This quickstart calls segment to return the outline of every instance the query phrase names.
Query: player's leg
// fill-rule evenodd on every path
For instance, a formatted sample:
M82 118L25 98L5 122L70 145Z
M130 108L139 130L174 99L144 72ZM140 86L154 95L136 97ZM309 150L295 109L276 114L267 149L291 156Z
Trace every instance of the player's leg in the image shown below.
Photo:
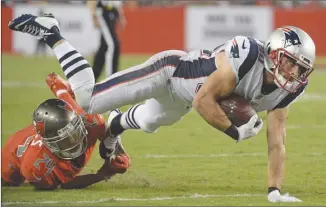
M166 126L171 125L179 121L184 115L188 113L191 107L185 104L185 102L176 96L172 97L168 95L157 98L153 98L148 100L143 104L137 104L129 108L126 112L122 113L118 111L112 111L107 122L110 127L110 132L112 133L101 142L99 151L102 158L104 159L111 156L116 148L117 144L116 144L120 139L120 135L124 130L131 129L140 129L146 132L154 133L162 126Z
M95 80L99 80L98 79L103 69L105 62L105 57L108 47L108 46L103 36L103 34L101 34L101 37L100 44L99 48L94 57L93 64L93 69Z
M142 130L150 133L154 133L162 126L166 126L171 125L179 121L190 109L190 107L186 105L183 101L179 100L179 102L175 100L174 101L169 96L165 97L148 99L144 104L140 104L133 106L126 112L121 115L120 123L123 129L142 129ZM115 126L114 124L111 126L112 130ZM118 121L114 123L119 123Z
M169 79L180 62L180 56L186 54L183 51L171 50L169 51L164 51L156 54L143 63L118 72L112 75L106 79L96 84L94 88L91 101L88 112L94 114L103 113L120 107L126 105L134 104L151 98L156 98L164 96L168 93Z
M118 37L118 35L116 31L116 25L117 19L115 19L110 22L109 26L112 38L114 45L112 46L113 50L112 65L112 71L107 71L107 77L110 75L115 73L118 72L119 63L120 51L120 41Z
M36 17L32 15L26 15L17 18L10 22L9 27L14 30L28 33L35 36L41 37L53 50L60 63L64 73L67 78L70 85L75 94L77 103L87 112L93 114L98 114L106 112L122 106L139 102L151 98L159 97L167 93L167 86L168 80L177 66L180 62L179 58L186 53L182 51L164 51L153 56L143 64L129 68L123 71L116 73L94 86L95 82L93 72L87 61L66 41L62 37L59 30L58 23L53 17Z
M105 55L106 73L106 77L108 77L114 73L117 72L117 65L115 65L117 61L116 52L117 54L116 48L118 43L115 31L115 22L116 20L114 14L110 11L104 10L102 11L97 11L97 16L100 26L101 32L104 38L106 43L107 43L108 49Z
M9 24L9 28L13 30L22 32L30 34L44 40L47 45L52 48L54 52L73 91L74 91L77 103L85 110L87 111L90 103L95 82L93 73L92 69L88 63L82 55L76 51L74 47L69 44L61 35L57 20L50 14L41 17L33 16L35 15L26 14L12 20Z

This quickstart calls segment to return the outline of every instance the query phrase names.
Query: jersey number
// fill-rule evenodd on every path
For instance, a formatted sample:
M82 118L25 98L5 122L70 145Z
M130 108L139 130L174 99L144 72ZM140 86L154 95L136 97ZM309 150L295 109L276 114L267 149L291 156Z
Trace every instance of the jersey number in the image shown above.
M31 140L32 140L34 136L29 136L31 137L28 137L23 145L18 145L17 151L16 153L17 157L21 157L22 155L27 149Z
M31 140L35 137L33 136L31 136L26 139L24 144L22 145L18 145L16 155L17 157L21 157L23 154L27 149L31 141L32 141L31 146L39 145L37 146L41 147L43 143L42 142L41 140L36 140L38 141L33 140L33 141Z
M41 169L40 164L43 163L46 169L46 171L44 175L44 176L48 176L53 170L56 165L55 161L52 160L50 156L49 156L45 153L43 153L43 160L42 158L35 161L33 165L35 165L33 166L39 170ZM35 178L39 181L43 178L39 177L34 174L33 174Z

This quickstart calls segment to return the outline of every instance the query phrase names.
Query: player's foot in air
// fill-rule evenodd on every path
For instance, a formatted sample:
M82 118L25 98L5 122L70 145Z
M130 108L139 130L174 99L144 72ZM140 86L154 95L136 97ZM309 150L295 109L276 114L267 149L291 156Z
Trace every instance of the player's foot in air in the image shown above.
M124 151L124 149L121 143L121 139L120 135L115 135L111 134L110 126L113 119L117 116L121 114L121 112L119 109L115 109L115 110L110 111L108 118L108 125L107 136L101 142L99 146L99 150L100 156L104 159L110 158L111 156L115 154L116 150L119 150L117 149Z
M29 34L35 36L39 39L44 39L50 35L59 34L60 32L58 22L52 14L43 14L45 15L39 17L29 14L24 14L9 22L9 29Z

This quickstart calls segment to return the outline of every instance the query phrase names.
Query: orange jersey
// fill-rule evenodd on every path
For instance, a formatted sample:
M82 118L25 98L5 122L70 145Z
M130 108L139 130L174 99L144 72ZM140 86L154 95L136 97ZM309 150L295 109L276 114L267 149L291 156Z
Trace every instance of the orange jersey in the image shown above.
M59 98L71 104L78 114L82 114L86 128L88 132L87 139L88 143L88 147L83 155L73 160L64 160L51 153L49 149L43 144L40 136L36 132L32 124L31 125L17 132L8 139L2 151L2 179L6 184L13 185L19 185L25 180L41 188L50 188L55 187L61 183L66 183L74 179L76 176L83 168L90 158L95 146L97 139L104 136L106 131L104 118L100 115L90 115L85 113L74 101L68 94L59 95Z

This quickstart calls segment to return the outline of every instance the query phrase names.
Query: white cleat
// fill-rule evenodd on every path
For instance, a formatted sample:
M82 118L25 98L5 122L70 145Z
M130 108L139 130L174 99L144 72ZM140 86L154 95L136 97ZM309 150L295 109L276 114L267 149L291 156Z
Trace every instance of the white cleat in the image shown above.
M121 138L120 135L114 136L110 133L110 126L113 119L120 114L121 114L121 111L118 109L116 109L109 112L109 113L107 125L108 125L107 137L105 137L103 141L100 143L99 150L100 154L103 159L109 158L114 155L114 154L119 147L120 152L122 150L124 150L121 142Z

